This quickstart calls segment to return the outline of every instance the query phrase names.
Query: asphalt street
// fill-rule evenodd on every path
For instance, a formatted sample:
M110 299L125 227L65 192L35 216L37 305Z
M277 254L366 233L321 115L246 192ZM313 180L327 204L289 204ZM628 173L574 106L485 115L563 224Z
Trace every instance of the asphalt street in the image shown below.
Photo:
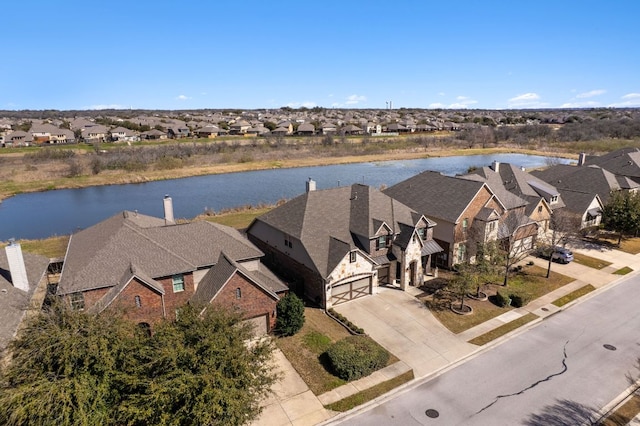
M414 387L393 394L379 403L370 405L336 422L351 425L553 425L569 425L592 424L599 416L600 411L639 378L640 340L640 277L633 276L615 286L545 320L534 327L503 343L432 379L419 383Z

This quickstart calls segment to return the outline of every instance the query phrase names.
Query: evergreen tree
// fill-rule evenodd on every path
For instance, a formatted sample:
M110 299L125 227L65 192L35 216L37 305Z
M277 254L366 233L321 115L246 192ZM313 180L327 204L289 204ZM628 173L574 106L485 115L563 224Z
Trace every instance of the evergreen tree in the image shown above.
M304 314L304 305L301 299L297 297L294 293L289 293L278 301L277 308L276 330L283 336L290 336L298 332L302 327L305 321Z

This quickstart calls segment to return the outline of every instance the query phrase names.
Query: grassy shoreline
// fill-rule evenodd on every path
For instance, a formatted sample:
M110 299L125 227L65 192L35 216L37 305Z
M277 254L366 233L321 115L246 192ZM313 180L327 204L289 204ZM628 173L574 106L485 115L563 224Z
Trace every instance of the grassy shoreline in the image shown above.
M275 160L260 160L244 162L188 166L183 168L168 170L146 170L141 172L111 171L105 171L97 175L84 175L76 177L58 178L45 180L21 181L7 180L0 183L0 201L22 193L39 192L58 189L73 189L94 186L139 183L216 174L236 173L248 171L305 167L382 161L405 160L438 157L497 154L512 153L534 155L551 155L567 158L575 158L575 154L543 152L529 149L505 148L472 149L451 149L395 150L382 153L326 157L316 156L301 158Z

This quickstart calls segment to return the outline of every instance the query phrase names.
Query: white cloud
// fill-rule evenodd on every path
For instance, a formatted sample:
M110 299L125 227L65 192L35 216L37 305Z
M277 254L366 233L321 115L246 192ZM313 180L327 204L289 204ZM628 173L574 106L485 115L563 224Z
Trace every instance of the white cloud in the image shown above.
M540 101L540 97L537 93L531 92L521 94L509 99L508 102L508 108L538 108L547 107L548 104Z
M587 101L583 102L568 102L561 105L560 104L560 108L585 108L596 107L600 106L600 103L595 101Z
M176 99L182 101L186 100L191 99L191 98L185 95L182 94L178 96L177 95Z
M431 103L428 107L434 109L465 109L477 103L477 101L466 96L457 96L456 98L457 102L452 103L447 105L447 104L440 102Z
M358 95L354 94L347 97L347 99L345 103L347 105L355 105L361 102L366 102L367 99L366 96Z
M628 93L620 98L624 100L621 102L619 102L608 105L610 107L635 107L640 106L640 93Z
M526 102L536 101L540 98L538 94L529 92L531 93L525 93L517 96L513 98L509 99L509 103L513 103Z
M640 97L640 93L630 93L623 96L622 95L622 99L639 99Z
M581 93L576 95L576 98L588 98L601 95L607 92L605 91L607 90L600 89L596 89L598 90L592 90L588 92Z
M441 96L445 96L445 93L443 92L439 92L438 95Z
M290 107L291 108L298 108L302 107L309 108L313 108L318 105L314 102L310 101L306 101L302 102L289 102L286 106Z
M108 104L110 105L102 104L96 104L98 105L94 105L83 108L84 109L93 110L114 109L124 109L128 108L118 104Z

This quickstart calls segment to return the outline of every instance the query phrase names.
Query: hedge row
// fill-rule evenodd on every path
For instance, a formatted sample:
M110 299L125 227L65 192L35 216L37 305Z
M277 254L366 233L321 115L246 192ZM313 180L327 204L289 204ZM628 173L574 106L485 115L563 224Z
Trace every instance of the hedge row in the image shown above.
M363 335L361 334L365 334L364 330L354 324L349 320L345 317L336 311L332 308L329 308L327 311L330 315L336 319L341 323L350 329L353 333Z

